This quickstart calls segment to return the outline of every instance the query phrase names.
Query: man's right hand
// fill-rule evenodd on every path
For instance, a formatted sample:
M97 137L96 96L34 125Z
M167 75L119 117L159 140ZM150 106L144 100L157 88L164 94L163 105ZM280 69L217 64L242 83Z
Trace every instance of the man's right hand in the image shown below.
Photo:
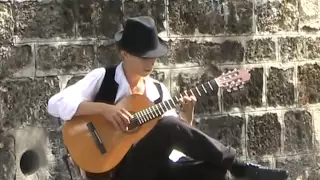
M111 123L112 123L114 127L118 130L126 131L127 126L130 124L130 121L133 117L133 115L123 108L112 105L106 105L103 111L102 110L102 115Z

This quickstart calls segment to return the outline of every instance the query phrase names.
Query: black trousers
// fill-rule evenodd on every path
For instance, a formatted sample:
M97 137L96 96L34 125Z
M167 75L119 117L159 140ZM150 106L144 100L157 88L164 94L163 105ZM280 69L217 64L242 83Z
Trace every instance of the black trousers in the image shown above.
M236 152L232 147L226 147L218 141L214 139L183 121L173 116L166 116L160 120L158 124L142 139L136 144L134 144L125 157L116 168L112 180L130 180L134 179L145 180L180 179L188 180L215 179L219 180L223 178L235 158ZM182 152L192 159L191 161L174 163L167 159L174 148ZM90 175L88 175L91 180L99 180Z

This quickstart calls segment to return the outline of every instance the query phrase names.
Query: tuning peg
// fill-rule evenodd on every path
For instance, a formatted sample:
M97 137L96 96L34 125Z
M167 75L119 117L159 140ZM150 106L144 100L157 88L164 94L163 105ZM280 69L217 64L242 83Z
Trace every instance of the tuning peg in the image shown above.
M237 87L233 87L233 91L234 89L235 91L239 89Z
M231 89L227 88L227 90L226 88L227 92L231 92Z
M237 87L241 88L240 89L244 88L244 85L241 85Z

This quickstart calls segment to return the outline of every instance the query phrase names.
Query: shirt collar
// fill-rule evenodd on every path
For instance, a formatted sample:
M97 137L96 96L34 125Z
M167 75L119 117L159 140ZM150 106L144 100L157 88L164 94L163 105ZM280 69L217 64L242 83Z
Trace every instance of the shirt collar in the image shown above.
M116 67L115 80L118 84L118 93L122 93L118 96L124 96L127 94L131 94L131 92L129 84L125 76L123 69L123 64L122 62ZM160 97L158 90L154 84L155 80L153 78L149 77L147 77L146 79L145 77L146 89L146 96L152 101L154 101Z

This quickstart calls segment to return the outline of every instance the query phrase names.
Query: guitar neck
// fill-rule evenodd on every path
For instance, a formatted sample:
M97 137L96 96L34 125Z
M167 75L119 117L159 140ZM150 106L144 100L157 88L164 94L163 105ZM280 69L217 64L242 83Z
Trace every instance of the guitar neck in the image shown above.
M185 91L181 94L177 95L170 99L154 105L150 107L135 113L133 123L137 126L141 125L153 119L161 116L166 112L176 107L181 103L180 100L183 96L188 96L192 95L198 98L202 96L207 94L209 92L215 90L218 86L216 80L212 80Z

